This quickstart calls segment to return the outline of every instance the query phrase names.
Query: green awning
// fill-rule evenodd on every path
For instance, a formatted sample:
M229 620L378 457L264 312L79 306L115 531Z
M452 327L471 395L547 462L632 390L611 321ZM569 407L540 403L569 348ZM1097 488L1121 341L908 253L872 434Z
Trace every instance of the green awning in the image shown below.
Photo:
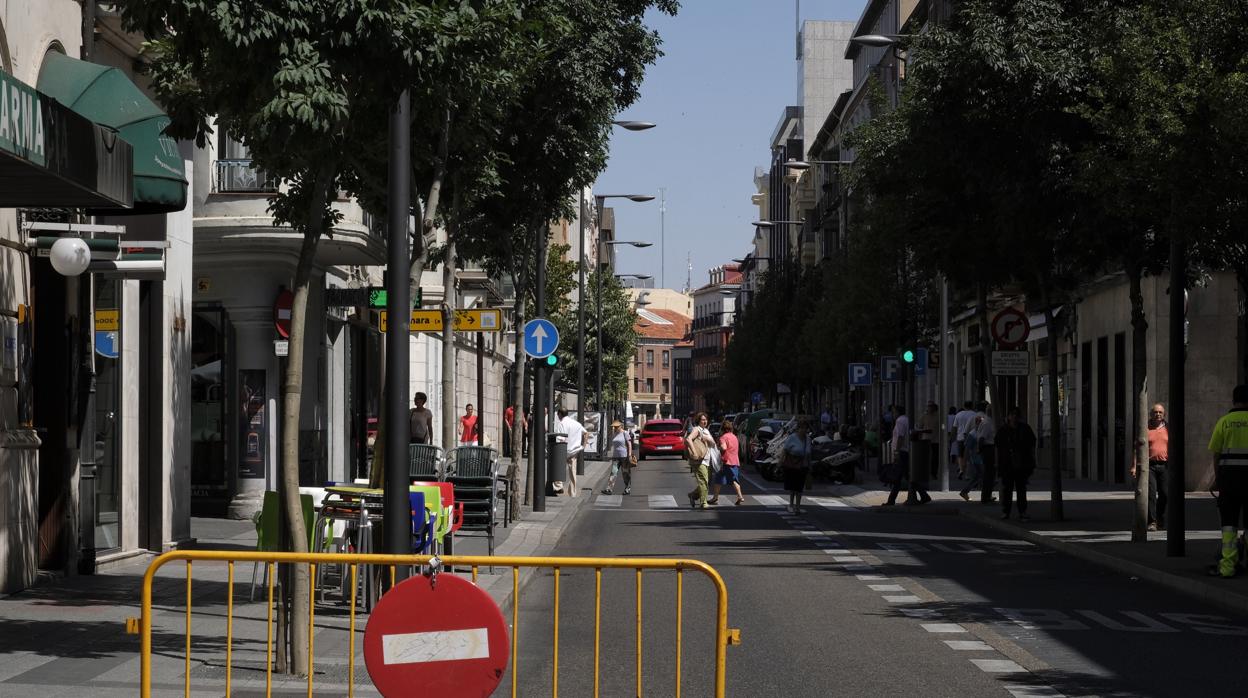
M50 52L45 56L38 80L38 89L86 118L115 130L133 146L134 208L110 214L139 214L162 213L183 210L187 200L187 183L182 158L175 141L163 132L171 120L120 69L81 61L55 52Z

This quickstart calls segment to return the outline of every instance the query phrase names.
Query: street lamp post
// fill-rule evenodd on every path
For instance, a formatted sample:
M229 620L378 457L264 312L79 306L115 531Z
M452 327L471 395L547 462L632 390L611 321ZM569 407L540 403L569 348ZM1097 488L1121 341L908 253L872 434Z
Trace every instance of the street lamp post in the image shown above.
M584 409L585 383L585 306L584 299L586 288L586 244L585 240L586 224L585 199L583 190L579 195L579 258L578 309L578 333L577 356L578 370L577 393L577 419L583 426L585 419ZM653 200L655 196L640 194L610 194L606 195L595 195L595 230L600 229L602 204L607 198L626 198L635 202L644 202ZM641 127L635 125L645 122L612 122L630 130L640 130L654 125ZM576 474L584 475L584 456L582 450L577 457ZM598 433L601 435L601 425Z

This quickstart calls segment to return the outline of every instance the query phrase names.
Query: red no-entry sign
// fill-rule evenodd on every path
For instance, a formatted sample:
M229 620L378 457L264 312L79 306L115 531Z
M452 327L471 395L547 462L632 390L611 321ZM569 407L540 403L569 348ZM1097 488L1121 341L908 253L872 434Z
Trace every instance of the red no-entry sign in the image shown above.
M489 595L466 579L448 574L440 574L433 585L426 576L415 576L400 583L383 596L375 608L366 626L363 646L367 670L376 688L386 697L420 695L489 696L499 684L508 665L509 651L507 628L501 611Z

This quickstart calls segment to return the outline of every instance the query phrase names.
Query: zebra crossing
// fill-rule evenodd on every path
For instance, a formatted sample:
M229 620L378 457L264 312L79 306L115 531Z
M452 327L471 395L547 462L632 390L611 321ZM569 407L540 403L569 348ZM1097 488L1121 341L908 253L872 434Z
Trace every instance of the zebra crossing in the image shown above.
M596 494L593 503L594 508L606 510L677 510L688 509L687 504L680 504L674 494L652 494L648 495ZM718 510L740 510L760 507L770 510L784 511L789 501L787 496L767 494L746 494L745 504L739 507L733 506L731 495L721 497L721 504L714 508ZM830 497L803 497L802 503L804 507L814 506L846 512L855 512L860 510L838 498Z

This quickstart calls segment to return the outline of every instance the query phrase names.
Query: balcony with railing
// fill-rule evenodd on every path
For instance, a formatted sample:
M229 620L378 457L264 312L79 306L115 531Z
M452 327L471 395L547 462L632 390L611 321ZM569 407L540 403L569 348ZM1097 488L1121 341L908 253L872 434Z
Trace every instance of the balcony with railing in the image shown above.
M278 182L264 171L253 166L251 159L222 159L216 161L215 173L212 190L213 194L224 193L230 193L270 194L278 192Z
M713 313L693 320L691 328L694 331L731 327L733 320L733 311L721 311L723 312Z
M210 187L200 191L194 207L195 254L250 258L258 254L296 255L302 243L302 235L286 226L275 226L269 207L270 198L281 190L282 182L269 173L254 166L250 158L225 158L212 160L209 153L201 150L197 157L209 160L201 164L212 174ZM340 221L318 241L316 264L323 266L346 265L375 265L384 263L387 237L386 220L368 215L354 200L338 195L333 205L343 214Z

